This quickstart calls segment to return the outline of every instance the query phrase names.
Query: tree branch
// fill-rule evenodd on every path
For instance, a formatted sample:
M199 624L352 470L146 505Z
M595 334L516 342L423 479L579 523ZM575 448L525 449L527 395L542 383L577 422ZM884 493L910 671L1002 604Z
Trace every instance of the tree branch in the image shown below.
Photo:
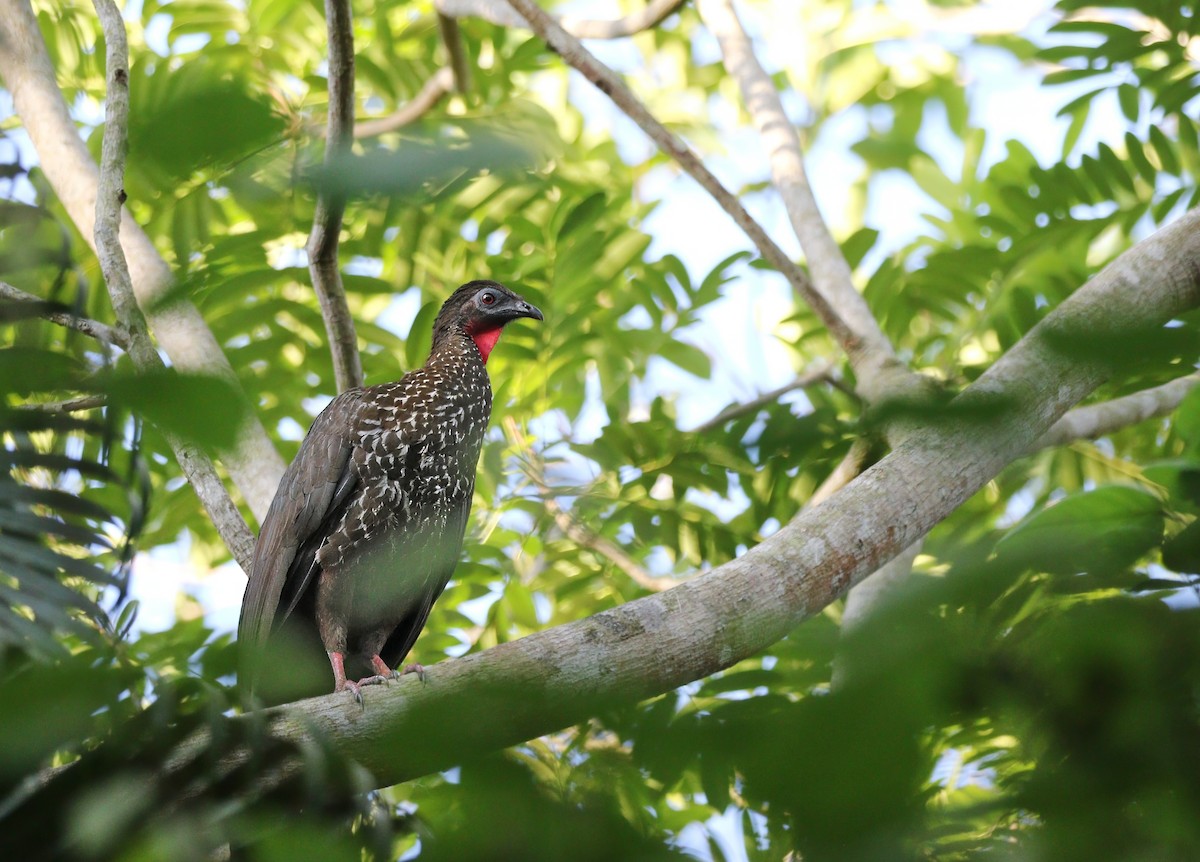
M115 345L129 352L129 342L124 332L92 319L79 317L53 303L19 289L4 282L0 282L0 298L37 306L37 315L46 320L77 331L103 342Z
M558 19L558 23L568 32L580 39L614 39L627 37L655 27L681 7L686 0L651 0L644 9L616 20L598 20L564 16ZM435 0L435 6L441 14L451 17L479 17L499 26L530 28L523 16L502 0Z
M526 20L533 31L569 64L613 100L616 105L639 126L664 153L673 159L709 193L751 240L765 260L785 277L793 288L815 312L837 342L846 352L855 370L873 368L873 360L861 335L850 326L815 288L805 272L790 259L748 212L735 195L728 191L684 141L666 129L616 75L583 47L579 40L567 32L531 0L507 0Z
M436 72L423 86L414 98L387 116L364 120L354 124L354 138L368 138L395 131L416 121L433 109L451 90L455 83L453 70L443 67Z
M1190 391L1200 384L1200 372L1175 379L1165 384L1108 401L1073 409L1060 418L1030 449L1037 450L1064 445L1080 439L1095 439L1149 419L1165 416L1174 411Z
M818 383L831 383L833 364L829 362L823 362L817 368L805 373L788 383L760 395L746 402L730 405L715 416L691 429L691 434L704 434L743 416L756 413L763 408L773 404L785 395L799 389L803 389Z
M310 274L326 327L337 388L341 391L363 385L363 375L354 323L348 307L338 261L338 246L345 204L343 190L327 187L318 192L312 228L307 245ZM352 147L354 128L354 43L349 0L325 0L329 53L327 74L329 101L324 162L327 166L345 157Z
M131 277L120 242L121 208L126 196L122 187L125 164L129 102L128 56L124 21L113 0L93 0L104 30L106 49L106 81L105 118L102 152L95 208L95 247L116 316L128 333L129 355L140 370L156 370L165 367L151 339L146 321L134 295ZM245 522L221 482L212 463L202 452L173 433L163 428L164 435L172 447L181 466L226 544L243 570L249 573L254 540Z
M784 109L775 85L760 64L730 0L698 0L697 7L703 21L719 42L727 71L737 81L747 109L767 150L773 181L782 199L794 231L802 246L815 287L828 301L860 341L865 358L864 368L856 368L860 390L870 403L886 392L876 384L877 372L863 374L870 368L896 362L895 351L853 283L850 267L822 217L806 173L799 136ZM892 381L886 394L894 394Z
M675 587L584 619L429 668L427 686L410 678L365 693L365 710L342 693L292 704L267 713L275 734L295 741L320 732L373 773L379 785L388 785L453 764L479 752L514 744L579 721L592 712L652 696L714 673L766 648L919 539L1042 437L1056 420L1115 371L1095 356L1073 359L1061 350L1063 333L1091 333L1109 340L1159 325L1200 305L1200 269L1191 265L1200 254L1200 210L1195 210L1130 250L1063 302L958 398L952 418L908 436L891 453L822 505L806 508L785 527L743 555ZM398 746L381 743L396 739L420 740L420 744Z
M28 0L0 0L0 77L11 94L17 112L39 156L41 168L81 235L94 247L94 215L99 172L70 116L56 82L54 70ZM139 304L151 310L149 321L174 367L223 378L235 386L239 383L221 348L196 308L185 300L159 306L158 302L171 282L171 271L152 243L128 213L122 213L121 238ZM258 419L251 413L235 448L222 456L230 475L257 517L264 517L285 466Z
M90 395L57 401L27 403L20 406L26 409L42 411L43 412L64 414L102 408L107 405L107 398L103 395Z
M437 17L440 34L447 51L449 62L449 66L453 73L454 87L458 93L465 94L470 88L471 77L469 63L456 19L438 12Z

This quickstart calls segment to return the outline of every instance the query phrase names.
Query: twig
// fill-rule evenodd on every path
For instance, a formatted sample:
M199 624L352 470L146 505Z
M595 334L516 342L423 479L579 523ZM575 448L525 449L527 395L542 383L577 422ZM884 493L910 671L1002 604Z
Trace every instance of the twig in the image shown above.
M506 417L503 423L510 445L520 449L524 457L522 461L523 472L538 491L540 501L557 526L571 541L607 559L641 587L652 592L661 592L679 584L680 580L666 576L655 576L646 571L635 559L614 542L594 532L575 519L557 500L552 489L546 482L543 473L535 466L534 453L522 443L523 437L512 417Z
M353 133L355 138L366 138L380 135L397 130L414 122L422 117L435 107L451 90L455 83L453 70L444 67L438 70L422 87L414 98L385 117L370 119L355 123Z
M471 81L470 68L456 18L439 13L437 17L440 34L447 51L454 80L454 85L457 93L464 94L469 90Z
M102 408L108 403L105 395L90 395L57 401L28 403L20 405L22 408L51 413L70 413Z
M37 312L38 316L48 321L76 330L97 340L115 345L127 351L129 343L125 333L118 329L88 318L79 317L67 311L62 310L55 304L0 281L0 298L39 306Z
M774 403L783 396L798 389L806 388L820 382L831 382L832 363L824 362L817 368L802 375L790 382L760 395L746 402L729 406L710 419L693 428L689 433L701 434L711 431L747 414L752 414Z
M162 369L164 364L153 344L145 320L135 298L125 256L120 243L121 206L125 198L122 182L125 165L129 103L128 59L124 21L113 0L93 0L102 25L106 44L106 78L105 121L99 179L95 210L95 245L116 318L128 333L128 353L139 370ZM164 434L175 453L179 463L236 561L249 573L254 540L243 518L222 484L211 461L202 452L165 428Z
M616 20L596 20L564 16L557 20L565 30L580 39L614 39L627 37L648 29L654 28L683 5L684 0L651 0L644 9ZM494 24L507 27L530 27L525 19L502 0L436 0L435 5L440 14L453 17L480 17Z
M573 36L566 31L531 0L507 0L524 17L536 34L568 63L603 92L650 137L663 152L673 159L708 192L750 238L765 260L785 277L797 293L806 301L847 354L853 367L857 370L872 356L864 348L863 337L848 325L823 295L816 291L806 273L790 259L748 212L737 198L725 188L684 141L666 129L612 71L598 60Z
M41 170L79 232L94 248L94 220L98 169L71 116L56 81L55 71L31 5L27 0L0 0L0 75L39 158ZM176 369L220 377L241 391L237 377L208 325L192 303L178 298L164 306L159 301L171 283L171 270L147 235L127 212L123 214L121 237L138 301L149 310L150 322L161 346ZM251 413L233 450L222 452L223 462L255 515L264 517L285 466L258 418Z
M1031 451L1064 445L1079 439L1095 439L1149 419L1165 416L1175 410L1187 394L1200 384L1200 373L1193 373L1164 384L1105 402L1072 409L1065 414L1031 447Z
M307 246L311 279L319 301L328 337L337 387L340 392L363 384L363 375L354 323L349 310L338 264L338 246L345 204L345 193L331 184L318 193L312 228ZM328 68L328 87L329 103L324 162L327 166L348 155L352 146L354 125L354 44L349 0L324 0L329 47Z
M778 189L794 231L802 246L815 287L830 303L859 339L863 352L873 355L879 364L895 359L895 350L853 284L850 267L822 217L806 173L799 136L784 109L776 87L761 65L734 9L731 0L698 0L697 7L703 21L719 42L727 71L737 81L746 106L767 151L774 184ZM857 368L860 386L864 385L862 370ZM868 392L875 388L868 383Z

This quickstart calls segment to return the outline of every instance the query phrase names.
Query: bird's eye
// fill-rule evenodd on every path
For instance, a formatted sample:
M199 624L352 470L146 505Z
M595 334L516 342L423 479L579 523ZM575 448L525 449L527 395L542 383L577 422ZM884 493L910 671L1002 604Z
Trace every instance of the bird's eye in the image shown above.
M490 305L494 304L495 300L495 294L488 292L486 292L481 295L480 300L482 304L486 305Z

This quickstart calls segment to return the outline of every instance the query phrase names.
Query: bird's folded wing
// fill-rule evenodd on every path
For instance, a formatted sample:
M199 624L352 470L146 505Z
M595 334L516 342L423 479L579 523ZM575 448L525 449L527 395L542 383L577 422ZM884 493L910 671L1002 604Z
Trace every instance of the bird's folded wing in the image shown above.
M239 620L239 642L247 649L262 647L280 615L280 621L294 608L316 569L311 558L317 549L309 546L321 525L337 515L357 480L350 461L353 433L362 401L363 390L353 389L339 395L315 419L295 459L286 471L266 517L257 543ZM281 602L286 602L283 614L279 614Z

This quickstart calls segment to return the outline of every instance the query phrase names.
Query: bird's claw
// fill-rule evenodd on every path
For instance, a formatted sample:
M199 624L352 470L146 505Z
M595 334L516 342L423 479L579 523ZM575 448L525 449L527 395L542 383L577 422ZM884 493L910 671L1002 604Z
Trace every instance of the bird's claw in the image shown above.
M400 674L416 674L422 684L426 684L426 670L424 666L418 663L410 663L404 667Z

